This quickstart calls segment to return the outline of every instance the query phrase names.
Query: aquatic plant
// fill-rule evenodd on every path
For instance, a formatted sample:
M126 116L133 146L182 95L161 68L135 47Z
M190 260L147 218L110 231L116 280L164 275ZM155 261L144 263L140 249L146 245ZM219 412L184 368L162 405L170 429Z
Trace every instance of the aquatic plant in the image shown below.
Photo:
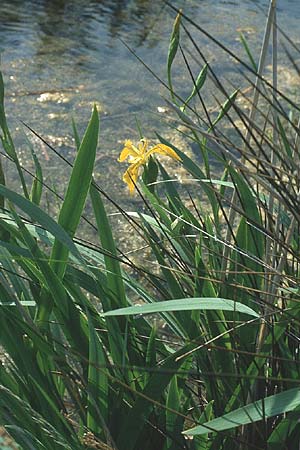
M43 210L44 181L37 157L31 187L26 184L5 116L3 82L0 78L0 128L5 155L14 162L22 180L23 194L6 187L1 171L0 194L1 198L0 231L1 266L0 341L3 350L0 371L0 423L23 449L59 449L170 450L295 448L299 442L299 281L299 108L276 84L276 56L273 61L274 74L272 83L263 78L266 51L272 28L275 37L277 32L275 4L271 1L261 56L258 65L244 37L242 42L251 64L240 61L253 92L249 113L237 103L245 96L245 91L234 86L229 93L194 41L191 29L207 33L182 12L177 16L170 44L167 71L171 101L168 105L186 139L190 139L197 154L194 158L161 136L157 136L159 143L149 150L145 139L136 147L128 140L120 156L121 161L131 157L125 180L131 192L135 189L143 204L143 211L129 212L116 207L151 252L151 258L135 264L117 248L103 199L113 202L92 177L98 139L99 117L95 107L82 140L74 126L76 154L69 183L56 221ZM185 99L177 93L172 80L172 67L180 50L191 77L191 94ZM75 234L89 196L95 221L88 220L97 233L98 244L78 239ZM195 54L203 59L198 76L194 77L179 35L181 27L194 47ZM153 153L171 156L187 175L181 183L157 160L152 157ZM209 113L201 95L209 79L215 83L216 110ZM220 176L213 175L214 161L221 167ZM200 113L193 103L198 101L204 110ZM142 165L144 169L142 179L137 178ZM211 37L225 51L231 51Z
M150 157L155 153L170 157L176 160L180 160L180 159L174 150L170 147L166 145L162 144L158 144L153 147L148 149L149 144L147 139L143 138L139 142L138 146L133 145L130 140L125 140L124 147L120 154L118 161L122 162L128 159L130 166L126 171L123 177L123 180L128 186L131 194L133 194L138 177L140 168L146 165Z

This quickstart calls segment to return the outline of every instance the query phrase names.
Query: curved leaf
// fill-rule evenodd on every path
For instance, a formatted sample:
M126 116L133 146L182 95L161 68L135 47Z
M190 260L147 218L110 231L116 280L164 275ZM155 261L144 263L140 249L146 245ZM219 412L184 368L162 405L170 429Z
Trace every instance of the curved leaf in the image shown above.
M213 420L183 432L189 436L205 434L214 431L222 431L252 423L288 412L293 410L300 405L300 388L294 388L278 394L270 396L233 411Z
M118 309L104 313L103 316L114 316L147 314L170 311L205 310L221 310L244 313L259 318L258 314L250 308L240 303L228 299L218 298L183 298L181 299L162 301L156 303L141 305L137 305Z

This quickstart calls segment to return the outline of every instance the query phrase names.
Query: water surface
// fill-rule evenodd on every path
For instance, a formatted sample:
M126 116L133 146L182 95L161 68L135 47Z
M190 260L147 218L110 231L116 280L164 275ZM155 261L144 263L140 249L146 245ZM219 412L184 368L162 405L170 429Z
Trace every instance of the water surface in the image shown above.
M155 131L172 137L165 114L161 112L164 105L163 96L169 96L164 88L127 49L123 42L127 43L161 79L166 80L166 59L169 39L175 14L162 0L90 0L0 0L0 39L2 67L6 84L6 103L9 120L24 164L28 161L30 153L24 142L21 121L26 122L61 152L72 159L74 155L74 145L70 123L73 116L82 132L88 119L93 102L97 104L101 112L101 135L95 175L101 186L119 201L128 198L126 189L121 180L123 169L116 160L125 138L138 139L136 120L141 124L144 134L152 139ZM245 58L239 39L240 31L245 34L254 53L258 57L269 2L265 0L176 0L171 4L183 8L184 12L237 54ZM237 66L229 57L200 33L190 28L195 40L218 75L238 85L240 81ZM63 190L66 171L62 163L34 138L36 150L46 171L47 179L59 192ZM278 0L278 18L280 26L297 42L300 13L299 0ZM191 90L191 80L182 60L178 58L174 75L174 85L183 98ZM183 36L183 46L199 59L187 38ZM190 63L195 73L200 69L190 56Z

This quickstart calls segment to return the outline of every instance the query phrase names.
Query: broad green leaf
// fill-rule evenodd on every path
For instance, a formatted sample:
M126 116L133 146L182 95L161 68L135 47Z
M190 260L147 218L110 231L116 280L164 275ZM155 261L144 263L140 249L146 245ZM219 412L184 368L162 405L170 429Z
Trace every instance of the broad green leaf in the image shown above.
M213 431L217 432L226 430L245 425L286 413L293 410L300 405L300 388L294 388L278 394L267 397L262 400L257 401L246 406L226 414L224 416L217 418L188 430L184 431L184 434L191 436L205 434Z
M171 381L169 387L166 403L166 419L167 441L167 450L176 450L181 447L184 448L184 441L180 435L182 428L184 420L177 412L179 413L181 409L180 400L180 394L177 382L177 378L178 377L174 376Z
M2 195L12 203L17 206L25 213L34 221L38 223L44 228L52 234L62 245L67 247L69 251L73 253L79 261L84 261L72 240L66 231L38 206L33 203L22 196L4 186L0 184L0 195Z
M99 123L99 117L96 105L94 107L91 118L76 156L64 201L59 214L58 223L72 239L78 226L88 193L91 184L97 145L98 141ZM51 254L51 265L59 277L63 277L67 262L69 250L60 240L56 239Z
M111 226L108 219L101 196L92 184L90 188L90 193L98 230L98 236L105 253L104 258L106 273L106 280L105 284L107 295L101 296L103 311L105 311L127 305L124 283L112 232ZM111 319L107 321L111 354L115 362L121 364L124 358L125 352L124 344L125 320Z
M95 218L97 223L99 239L104 250L104 260L107 272L107 287L112 293L112 306L115 307L128 305L127 304L122 274L118 257L118 253L116 249L111 226L108 218L105 209L102 199L99 193L93 185L90 186L90 194L94 211ZM103 305L105 309L107 305Z
M204 84L206 79L208 66L206 63L200 72L196 80L192 91L188 98L185 101L183 106L182 107L182 111L184 111L187 105L196 94L200 91Z
M13 209L12 213L26 244L32 255L33 259L42 272L44 279L43 283L46 288L47 286L47 293L39 299L40 303L39 320L46 320L44 309L49 311L53 300L66 318L69 312L68 306L67 295L64 286L61 281L48 263L48 260L46 256L36 244L35 240L31 235L22 221ZM45 305L42 303L44 299Z
M171 300L157 302L153 304L137 305L110 311L103 314L105 317L114 316L148 314L171 311L204 310L220 310L243 313L247 314L254 317L259 317L259 315L249 307L237 302L228 299L218 298L185 298L181 299Z
M32 307L36 306L36 302L34 301L24 301L26 300L18 302L23 306L26 307ZM0 302L0 306L16 306L16 303L11 301L6 302L2 300Z
M171 94L174 100L176 98L175 97L172 84L171 69L174 60L178 49L179 43L180 33L181 11L177 14L175 21L174 22L174 23L170 41L168 53L167 64L167 68L168 82Z
M244 286L248 286L251 288L262 289L263 277L258 275L254 276L250 272L264 272L264 268L260 261L264 261L265 245L265 236L263 230L263 224L257 204L257 200L253 194L249 184L245 180L237 171L230 167L229 172L235 185L243 212L236 233L236 245L239 251L238 252L232 251L232 266L231 270L234 270L235 264L247 265L248 271L244 270L236 279L233 275L229 276L230 281L239 283ZM245 296L244 301L245 305L253 301ZM231 292L225 295L231 297Z

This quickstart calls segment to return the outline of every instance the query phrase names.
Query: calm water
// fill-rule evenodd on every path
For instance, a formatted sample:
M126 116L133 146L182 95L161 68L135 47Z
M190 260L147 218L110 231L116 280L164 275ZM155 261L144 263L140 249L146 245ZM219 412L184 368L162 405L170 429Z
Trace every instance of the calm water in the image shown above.
M101 112L101 136L96 171L96 180L118 200L128 195L120 178L124 168L116 162L124 138L137 138L136 117L140 121L145 135L153 138L155 129L170 137L166 115L158 112L158 107L165 105L162 96L168 96L164 89L130 53L121 41L124 40L161 78L165 79L165 64L170 33L175 13L163 4L163 0L71 0L0 0L0 34L1 64L6 84L6 100L8 116L24 162L29 159L29 151L24 143L21 121L25 121L64 154L71 157L75 154L70 123L73 116L77 122L80 130L84 128L94 102L99 105ZM187 15L240 55L244 55L238 36L239 31L243 31L249 41L250 46L257 55L263 33L265 18L262 8L266 13L269 1L265 0L185 0L172 1L175 6L182 7ZM195 39L218 74L239 84L237 68L229 58L200 34L195 32ZM278 17L280 25L294 41L299 43L300 0L278 0ZM60 161L34 139L41 162L46 167L47 181L62 191L65 170ZM182 62L178 61L174 82L178 91L184 96L189 93L191 82ZM196 64L192 62L193 68L197 71ZM192 47L186 42L186 48Z

